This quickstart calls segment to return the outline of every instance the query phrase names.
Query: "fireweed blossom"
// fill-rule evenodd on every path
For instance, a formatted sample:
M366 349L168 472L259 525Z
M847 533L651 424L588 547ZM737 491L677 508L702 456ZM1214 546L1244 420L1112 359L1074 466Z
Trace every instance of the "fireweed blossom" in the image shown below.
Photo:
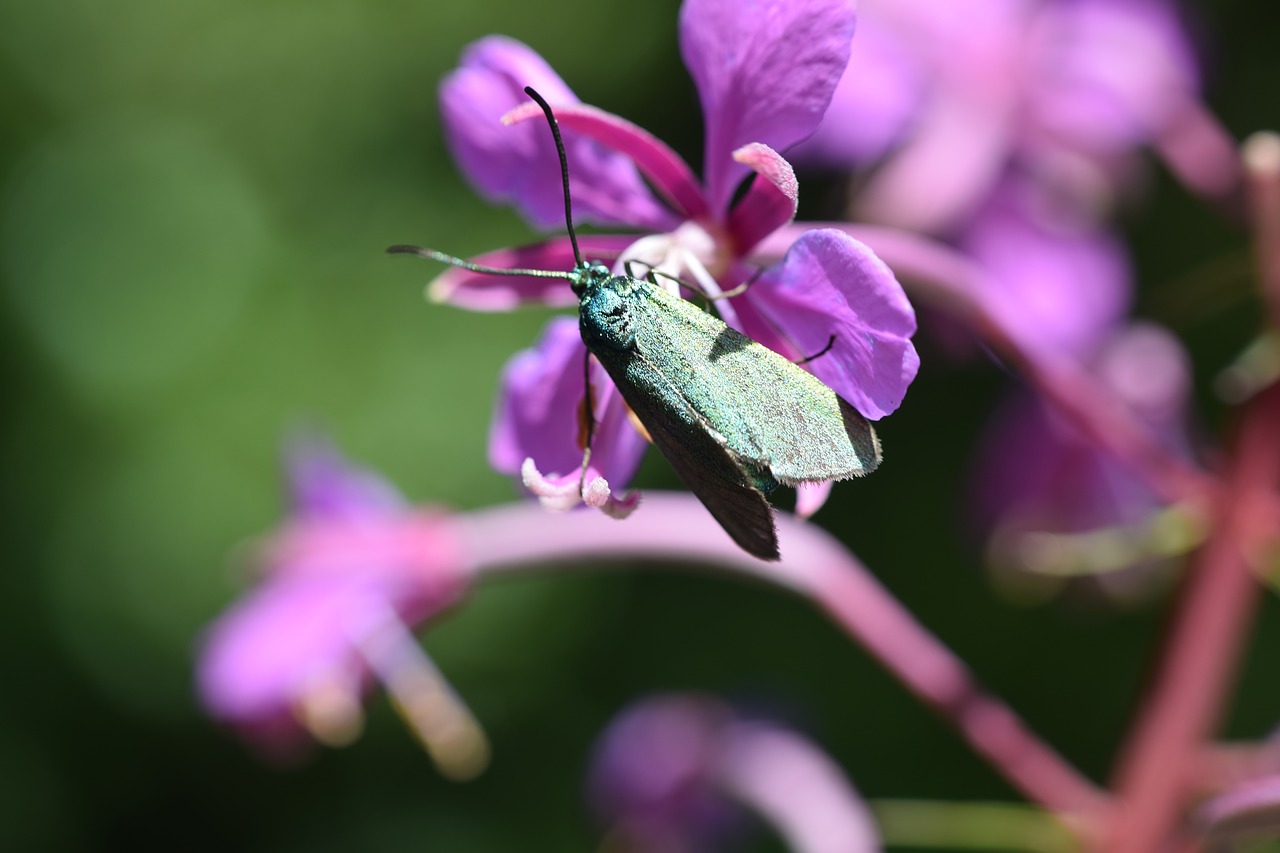
M288 471L293 507L288 520L257 548L263 580L252 593L217 620L204 636L198 670L198 688L203 704L214 717L237 728L268 751L286 757L305 745L307 733L332 746L348 742L360 734L362 696L373 679L382 682L446 775L474 776L487 762L487 744L476 723L414 639L409 628L458 601L471 585L471 575L461 557L457 532L443 511L411 508L387 482L353 466L323 445L302 445L290 453Z
M786 840L788 849L805 853L855 853L882 849L872 814L839 767L813 743L780 724L742 717L726 704L709 696L677 695L654 696L636 703L616 717L596 743L587 790L602 823L609 828L608 847L636 851L689 851L715 849L742 830L741 806L755 811Z
M1172 0L980 0L957 7L920 0L869 0L861 5L857 46L821 128L790 155L801 164L847 169L880 163L855 201L854 217L944 236L955 231L1009 172L1025 175L1069 198L1082 210L1106 210L1112 199L1133 189L1139 146L1153 145L1185 183L1204 194L1222 197L1235 183L1234 144L1198 102L1198 65L1187 33Z
M835 337L832 349L807 367L872 421L896 410L917 370L914 312L893 275L864 245L836 230L807 232L765 251L761 242L794 220L798 187L791 167L778 153L808 136L818 125L848 59L854 23L852 4L841 0L741 4L727 0L687 0L680 15L681 51L699 92L706 125L703 181L661 141L620 117L581 103L542 58L524 45L501 36L483 39L465 51L461 65L441 85L440 102L449 144L462 171L488 199L514 204L535 227L556 227L562 206L559 168L540 112L522 92L531 85L551 103L566 137L575 217L602 225L641 229L641 234L585 235L580 239L584 256L614 261L619 272L629 260L692 283L714 297L752 278L744 293L715 303L722 320L750 337L794 359L820 352ZM597 425L585 495L577 494L581 459L577 403L583 399L583 348L569 319L553 321L537 346L516 356L506 369L490 443L490 461L500 471L515 474L547 505L563 509L581 500L620 515L635 505L613 495L633 475L645 447L629 423L624 403L599 364L590 367ZM565 306L576 304L571 291L558 280L486 276L451 268L433 282L429 293L435 299L478 310L504 310L529 302ZM569 269L574 261L567 237L482 255L475 262L498 267ZM816 487L802 505L815 510L825 492ZM734 205L735 190L750 176L751 184Z
M977 522L990 536L989 550L995 569L1028 571L1043 578L1094 577L1103 592L1116 599L1135 597L1157 579L1150 570L1166 558L1180 555L1198 543L1202 533L1189 514L1167 506L1143 481L1065 422L1036 397L1020 392L998 411L980 445L977 468ZM1172 453L1188 459L1191 454L1188 426L1191 380L1189 360L1179 341L1162 327L1139 322L1116 333L1087 358L1089 369L1118 402L1131 408ZM1029 580L1006 575L1007 580L1025 588Z

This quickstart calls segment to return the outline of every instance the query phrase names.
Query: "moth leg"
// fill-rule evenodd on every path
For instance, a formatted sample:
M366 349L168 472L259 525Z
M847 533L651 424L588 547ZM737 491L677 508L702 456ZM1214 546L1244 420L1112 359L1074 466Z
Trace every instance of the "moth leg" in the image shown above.
M631 259L624 262L624 270L627 277L636 279L643 278L652 278L653 267L645 262L634 259ZM635 264L641 264L645 266L649 269L649 273L644 276L637 275L634 270Z
M732 288L722 291L718 294L710 294L698 285L656 269L651 269L648 278L652 283L657 284L655 276L661 276L686 288L710 302L734 297L742 294L763 274L764 268L760 267L747 280Z
M708 301L720 298L706 293L704 289L698 285L662 271L642 261L633 259L624 262L624 269L628 277L637 279L643 278L656 286L660 286L656 276L660 276L676 283ZM642 264L648 268L648 272L643 276L637 275L634 270L634 264Z
M719 298L730 298L740 295L745 292L761 277L765 270L765 267L759 266L748 279L727 291L723 291Z
M657 276L660 276L681 286L689 290L695 294L708 301L713 301L727 294L713 295L708 293L700 286L695 283L690 282L655 268L651 268L647 278L653 284L658 285Z
M585 437L583 457L580 470L579 493L580 498L585 496L585 481L591 456L595 425L594 410L590 377L590 352L584 348L583 370L584 388L584 405Z
M834 346L836 339L836 335L832 334L823 349L816 353L795 361L794 364L801 365L812 361L828 353Z

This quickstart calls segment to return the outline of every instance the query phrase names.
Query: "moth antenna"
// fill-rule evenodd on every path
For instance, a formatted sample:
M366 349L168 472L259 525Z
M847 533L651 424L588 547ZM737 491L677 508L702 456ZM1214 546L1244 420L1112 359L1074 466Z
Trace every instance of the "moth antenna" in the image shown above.
M433 260L479 273L492 275L525 276L574 280L573 273L565 271L501 268L490 267L478 264L428 248L409 245L394 245L385 250L389 254L410 254L427 259Z
M833 347L836 341L836 335L832 334L824 348L818 352L793 362L797 365L801 365L812 361L828 353Z
M584 266L572 220L569 179L569 173L566 152L558 125L551 108L544 98L531 87L526 86L524 90L541 108L546 117L554 139L561 167L564 193L566 227L573 249L576 265L580 267Z

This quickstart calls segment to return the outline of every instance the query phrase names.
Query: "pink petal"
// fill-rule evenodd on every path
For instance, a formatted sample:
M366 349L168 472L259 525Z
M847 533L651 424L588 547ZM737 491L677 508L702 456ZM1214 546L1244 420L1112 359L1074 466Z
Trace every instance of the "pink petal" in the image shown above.
M957 96L936 98L934 109L925 116L908 142L877 171L857 201L857 218L925 233L941 233L956 227L984 199L1001 175L1009 157L1011 104L985 103L983 98Z
M870 15L860 13L849 64L838 85L820 126L812 136L786 152L787 157L798 166L845 170L871 161L883 155L905 135L923 103L925 86L924 73L908 44L904 44L902 36L888 27L878 25Z
M751 142L760 142L780 152L805 139L817 128L849 60L854 27L853 3L846 0L762 0L748 4L731 0L686 0L681 10L680 29L681 53L698 89L704 114L706 133L704 177L712 210L723 214L747 168L732 159L732 152Z
M900 404L919 367L919 358L910 340L916 329L914 310L892 272L865 246L835 228L807 231L796 240L780 264L767 271L745 297L806 356L820 353L835 337L833 348L805 366L869 419L876 420L894 411Z
M808 519L824 506L831 492L833 485L832 480L816 483L802 483L797 486L797 493L795 515L802 519Z
M1078 0L1046 6L1036 21L1030 52L1035 64L1027 84L1035 87L1026 99L1034 121L1047 132L1074 141L1076 145L1095 149L1138 144L1152 139L1197 88L1196 59L1172 3L1155 0Z
M508 362L503 374L501 395L490 432L489 461L498 472L519 475L527 459L532 459L542 479L558 482L570 477L576 490L584 450L579 442L579 411L584 397L583 360L585 353L575 318L553 318L534 348L519 352ZM629 423L624 402L601 367L592 360L593 406L597 420L587 481L602 477L615 488L623 488L633 475L647 444Z
M491 35L472 44L464 53L459 66L440 83L440 106L447 142L461 170L484 195L495 202L514 204L533 225L549 230L564 226L562 176L551 135L546 126L506 127L499 119L514 107L529 101L523 87L532 85L552 106L575 104L579 100L539 54L517 40ZM627 158L607 150L591 140L565 135L575 216L582 221L652 227L668 223L670 216L652 195Z
M212 626L203 645L198 666L198 683L202 700L212 714L232 722L243 723L288 711L310 677L345 673L358 682L364 669L354 648L350 629L354 613L379 607L371 583L356 576L340 579L269 581L229 611Z
M715 838L731 827L733 810L713 785L721 732L732 716L729 708L713 698L688 695L669 695L649 698L633 705L615 717L598 739L592 754L588 789L599 817L607 824L652 841L660 839L665 843L645 849L688 850L716 849Z
M788 224L794 219L798 205L798 183L789 162L768 147L759 143L753 143L733 152L734 160L752 168L758 175L742 199L731 211L728 225L735 242L735 250L738 255L745 255L760 241L778 229Z
M291 442L286 454L286 463L294 513L300 516L336 520L384 517L388 514L403 511L407 504L394 486L374 473L350 464L329 442L313 437L300 437Z
M717 769L720 784L764 817L787 843L788 849L805 853L878 853L883 850L873 813L834 760L814 743L780 726L761 722L732 723L722 735L723 744Z
M1280 830L1280 776L1273 775L1246 782L1205 802L1200 808L1197 822L1205 828L1205 836L1212 849L1234 849L1235 844L1250 839L1274 838Z
M979 295L1021 344L1045 354L1082 357L1112 331L1129 308L1132 292L1128 261L1121 242L1112 235L1063 215L1012 185L1005 185L973 219L958 240L959 247L981 265L987 274L983 280L1000 289Z
M478 311L507 311L529 303L545 304L554 307L576 306L578 300L565 279L522 276L500 276L478 273L456 267L447 267L444 272L431 281L427 289L428 299ZM478 264L503 269L515 268L566 271L572 270L576 262L568 238L556 238L543 243L494 251L469 259ZM632 235L580 235L579 241L580 248L586 260L614 261L636 238Z
M592 106L575 104L555 106L555 117L563 128L571 128L612 150L625 154L684 218L698 218L706 215L708 208L700 185L690 168L679 155L651 134L625 119ZM504 124L520 124L533 118L542 119L543 115L538 105L530 103L519 106L503 117ZM675 223L669 220L665 226L653 228L660 231L671 230Z

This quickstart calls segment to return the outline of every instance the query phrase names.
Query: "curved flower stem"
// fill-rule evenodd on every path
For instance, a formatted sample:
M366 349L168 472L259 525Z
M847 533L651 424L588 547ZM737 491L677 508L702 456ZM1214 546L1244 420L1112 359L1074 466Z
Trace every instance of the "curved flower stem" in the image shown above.
M1029 799L1062 814L1096 817L1106 800L1099 790L1038 737L1002 702L984 691L961 661L907 611L843 545L819 528L780 514L778 522L783 559L775 564L758 561L735 547L691 494L648 494L631 520L623 525L588 511L549 515L530 503L484 510L459 516L461 541L480 575L536 570L551 561L607 559L609 565L627 557L700 563L770 582L810 599L916 695L953 724L971 747Z
M1164 449L1131 411L1084 371L1066 359L1050 360L1021 345L977 296L992 289L984 286L982 270L961 254L927 238L891 228L833 223L805 223L804 227L837 227L870 247L900 277L907 280L907 291L920 300L959 319L1077 426L1096 445L1108 451L1138 474L1167 502L1206 507L1220 487L1215 477ZM781 229L761 251L777 248L773 242L794 240L793 229Z
M787 842L788 849L798 853L871 853L881 849L873 815L840 769L824 752L794 733L777 727L756 723L736 723L723 734L715 771L720 787L766 819Z

